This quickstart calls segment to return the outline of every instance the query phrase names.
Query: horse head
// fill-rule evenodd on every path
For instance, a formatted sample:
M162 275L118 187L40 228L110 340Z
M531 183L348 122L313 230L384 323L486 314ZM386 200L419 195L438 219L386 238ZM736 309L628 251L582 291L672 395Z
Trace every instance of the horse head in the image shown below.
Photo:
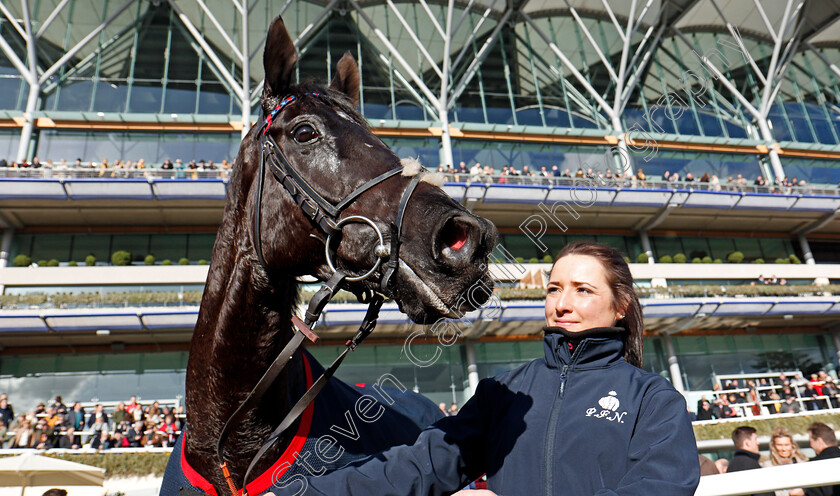
M493 285L488 270L488 257L499 235L491 222L470 213L429 180L433 176L419 171L417 165L406 165L373 133L357 110L361 79L357 63L348 53L338 62L333 80L327 88L308 82L292 86L291 81L297 58L296 49L280 17L273 21L268 34L264 56L265 80L261 104L264 120L251 130L240 156L240 178L231 180L245 190L242 212L251 226L256 215L258 222L250 237L255 262L264 264L265 279L269 285L273 274L312 275L326 280L331 275L324 244L328 234L314 214L305 214L289 187L281 185L282 178L258 165L265 146L278 148L288 168L331 205L339 204L361 188L362 192L345 206L336 219L362 215L373 222L343 222L329 239L332 265L351 275L365 273L377 263L377 258L385 258L401 199L409 195L399 233L399 259L391 262L395 269L392 284L382 286L383 269L350 287L356 291L375 289L395 299L403 312L416 322L429 323L443 317L453 317L480 306L489 298ZM387 176L366 190L362 186L383 174ZM374 226L382 233L383 247ZM406 193L407 188L416 186L412 193Z

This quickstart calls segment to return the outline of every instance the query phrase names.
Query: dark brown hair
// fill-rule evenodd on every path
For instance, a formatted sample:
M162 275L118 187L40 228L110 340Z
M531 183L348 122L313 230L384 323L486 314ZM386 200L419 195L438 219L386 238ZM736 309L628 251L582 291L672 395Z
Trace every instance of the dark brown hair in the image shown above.
M755 428L748 426L742 426L735 429L732 433L731 437L736 448L737 449L741 449L743 446L745 441L749 439L751 436L757 432Z
M817 422L811 424L807 429L811 437L821 439L829 446L837 446L837 441L835 433L833 429L824 423Z
M596 258L601 264L604 269L607 281L612 291L613 297L613 309L618 310L624 308L624 318L618 321L616 326L624 328L626 332L621 333L624 344L624 357L627 362L637 367L642 368L643 348L643 336L644 325L641 307L637 296L633 288L633 279L628 265L619 251L608 246L592 242L585 242L581 241L566 245L557 256L555 262L568 255L586 255Z

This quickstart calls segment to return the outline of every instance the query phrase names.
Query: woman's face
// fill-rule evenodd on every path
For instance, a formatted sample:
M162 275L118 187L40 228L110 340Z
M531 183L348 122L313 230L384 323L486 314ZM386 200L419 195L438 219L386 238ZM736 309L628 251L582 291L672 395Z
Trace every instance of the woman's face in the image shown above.
M577 332L592 328L614 326L621 314L613 308L614 295L607 281L604 268L596 258L586 255L567 255L557 261L554 266L549 278L545 307L546 326L561 327L571 332Z
M792 456L792 443L790 437L782 436L775 439L774 444L776 450L780 457L784 458L788 458Z

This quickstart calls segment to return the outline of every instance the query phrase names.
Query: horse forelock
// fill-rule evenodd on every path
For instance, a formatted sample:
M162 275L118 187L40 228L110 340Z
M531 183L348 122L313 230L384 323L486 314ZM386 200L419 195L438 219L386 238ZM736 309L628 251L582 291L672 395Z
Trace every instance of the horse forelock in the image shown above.
M366 130L371 131L367 122L347 96L339 92L332 90L312 81L306 81L293 87L283 95L264 98L262 102L263 110L267 113L274 109L287 97L291 95L295 97L296 101L305 98L313 98L320 99L340 115L342 114ZM320 96L317 97L312 93L316 93Z

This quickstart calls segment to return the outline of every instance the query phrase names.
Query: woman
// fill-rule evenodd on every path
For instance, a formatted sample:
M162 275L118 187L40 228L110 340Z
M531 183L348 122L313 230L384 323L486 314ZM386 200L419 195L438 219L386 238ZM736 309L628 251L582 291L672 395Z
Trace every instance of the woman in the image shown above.
M663 377L641 370L643 317L630 272L619 251L602 245L581 241L564 247L551 270L545 305L545 357L479 383L475 394L454 417L445 417L423 431L413 446L400 446L325 475L308 479L308 489L301 494L299 483L285 486L301 495L427 495L450 494L486 473L488 491L474 494L528 495L537 494L600 495L631 494L692 496L700 479L696 445L684 399ZM294 494L276 489L275 494Z
M803 455L799 449L798 445L794 442L790 433L783 425L775 428L771 437L770 446L770 459L762 463L762 467L769 467L805 462L809 459ZM781 490L774 491L776 496L800 496L804 495L804 491L800 488L795 489Z

